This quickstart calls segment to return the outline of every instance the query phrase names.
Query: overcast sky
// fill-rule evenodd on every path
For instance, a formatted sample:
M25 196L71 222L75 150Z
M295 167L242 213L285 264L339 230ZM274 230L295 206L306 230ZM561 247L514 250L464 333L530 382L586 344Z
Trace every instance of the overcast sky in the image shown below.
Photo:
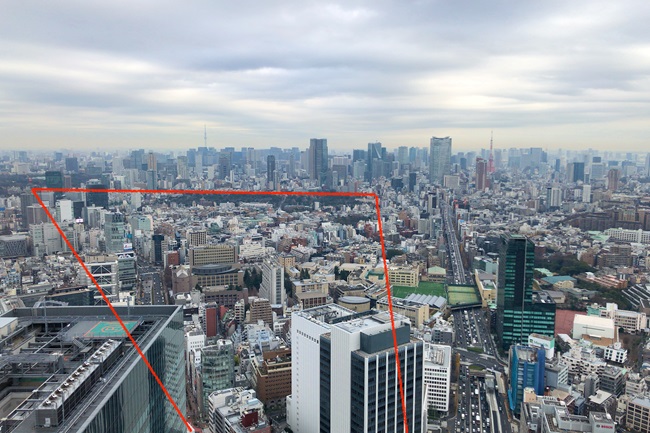
M402 145L427 146L431 136L452 136L454 150L487 147L493 129L496 147L529 147L650 151L650 1L629 1L381 1L331 3L320 1L122 1L100 2L59 0L55 1L4 1L0 13L0 149L97 147L102 150L137 148L182 149L203 145L203 127L207 125L209 146L307 147L310 137L326 137L332 150L360 148L377 139L390 148Z

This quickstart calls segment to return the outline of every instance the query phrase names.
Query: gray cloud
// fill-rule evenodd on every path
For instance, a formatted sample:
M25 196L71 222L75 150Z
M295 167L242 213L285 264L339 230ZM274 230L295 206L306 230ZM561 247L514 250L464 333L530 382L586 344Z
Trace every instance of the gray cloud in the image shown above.
M460 147L483 146L489 129L498 129L503 146L537 145L571 147L609 147L612 135L620 138L620 148L646 151L650 108L650 33L647 29L650 6L642 1L515 2L435 1L376 1L358 2L225 2L197 1L187 5L169 1L117 2L102 5L77 1L6 3L0 19L0 147L55 145L83 145L90 142L113 149L121 147L171 147L201 145L202 126L207 123L213 145L305 146L310 136L328 136L333 148L344 149L378 139L389 145L426 145L429 136L453 134ZM562 141L542 142L555 134Z

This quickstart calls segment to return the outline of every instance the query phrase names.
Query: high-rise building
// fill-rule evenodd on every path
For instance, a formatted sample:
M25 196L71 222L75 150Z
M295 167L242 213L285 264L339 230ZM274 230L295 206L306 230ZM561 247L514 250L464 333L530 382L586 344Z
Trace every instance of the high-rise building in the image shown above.
M75 157L68 157L66 158L65 159L65 163L66 171L71 173L75 173L79 171L78 159Z
M132 432L137 433L186 432L186 426L107 306L47 307L47 326L34 327L33 336L38 347L16 351L2 360L12 368L0 375L0 381L7 393L5 397L15 402L0 422L1 430L17 433L41 432ZM184 412L186 403L184 364L184 344L182 306L115 306L117 312L176 404ZM42 315L40 311L24 308L11 311L3 316L3 320L19 328L28 326ZM17 374L25 379L20 388L13 386ZM79 356L80 350L88 355Z
M405 430L402 402L397 376L397 367L389 313L372 310L357 314L335 304L331 304L301 311L292 315L292 395L287 398L288 423L294 432L330 432L339 433L376 431L401 432ZM424 348L422 340L411 340L409 320L399 315L394 315L395 327L409 431L421 433L423 429L423 400Z
M366 154L367 159L366 164L366 181L371 181L384 175L383 170L382 144L379 142L368 143L368 150Z
M608 191L610 191L614 192L618 190L619 186L619 175L620 173L618 168L613 168L608 171L607 180L607 187Z
M286 292L284 288L284 267L280 265L277 260L266 258L262 264L262 280L259 293L260 297L268 299L272 305L284 305L286 298Z
M203 347L201 350L201 364L200 368L201 384L201 391L199 396L199 404L206 415L209 407L208 397L213 392L234 387L235 378L234 363L234 348L232 340L218 340L216 344Z
M64 188L63 177L63 173L60 171L45 171L45 183L47 188ZM54 192L54 203L50 203L51 207L63 196L63 192Z
M111 212L105 215L105 220L104 233L106 245L106 252L111 253L116 253L124 251L125 229L124 214Z
M328 154L327 139L310 138L309 159L309 171L310 179L316 180L319 186L325 185L329 188L328 177L330 177L328 167Z
M157 166L157 160L156 156L153 152L149 152L147 156L147 170L150 170L157 171L158 167Z
M487 186L488 186L487 173L488 164L486 160L482 158L476 158L476 187L477 191L484 191Z
M647 153L645 159L645 175L650 177L650 153Z
M275 181L276 165L276 160L274 155L268 155L267 158L267 187L272 190L276 189Z
M519 344L527 341L530 334L536 333L550 336L554 336L555 316L556 305L551 297L544 292L536 292L532 291L535 246L532 241L524 236L515 234L502 235L498 274L497 311L497 331L503 351L508 350L512 344Z
M86 193L86 207L93 206L101 207L108 210L108 205L109 201L108 192L104 191L98 191L96 192L90 192ZM91 190L102 190L107 189L105 185L100 183L100 181L95 179L88 182L87 188Z
M424 379L426 400L426 404L429 409L434 409L438 411L445 412L449 411L449 405L451 382L451 361L452 355L451 346L425 343L424 350Z
M510 409L516 414L520 413L521 404L524 400L524 389L529 387L534 389L536 395L543 395L545 383L545 356L543 348L535 348L517 345L510 347L509 356L509 379L508 397Z
M440 138L436 137L432 137L430 141L429 166L429 175L430 183L442 185L444 176L451 174L451 153L452 139L449 137Z

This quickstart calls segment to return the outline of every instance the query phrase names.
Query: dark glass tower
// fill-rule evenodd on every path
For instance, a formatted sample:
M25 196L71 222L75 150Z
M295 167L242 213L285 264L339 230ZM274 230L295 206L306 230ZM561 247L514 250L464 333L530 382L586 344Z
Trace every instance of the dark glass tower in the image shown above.
M553 336L554 332L556 306L552 299L545 293L533 292L532 287L534 263L534 243L523 235L509 234L501 237L501 248L499 262L497 304L497 332L499 336L502 349L506 352L511 345L527 341L527 337L532 333Z

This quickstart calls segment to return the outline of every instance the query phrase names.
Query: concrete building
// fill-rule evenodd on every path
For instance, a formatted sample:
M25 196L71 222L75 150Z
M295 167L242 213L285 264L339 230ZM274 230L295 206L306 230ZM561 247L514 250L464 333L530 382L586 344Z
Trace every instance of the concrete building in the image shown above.
M271 433L272 431L269 421L264 412L264 404L257 398L254 390L248 390L241 387L226 389L210 394L208 401L209 409L209 428L212 433Z
M451 386L451 362L452 352L450 346L425 343L424 348L424 377L426 406L430 409L434 409L441 412L448 412Z
M286 303L286 292L284 286L284 267L280 265L276 259L268 258L262 262L262 282L260 288L260 297L268 299L273 306L284 306Z
M252 363L252 375L256 392L260 400L268 406L273 405L279 405L284 406L286 403L286 397L291 394L291 349L285 347L274 350L264 350L260 354L255 356Z
M630 401L627 406L626 419L626 428L632 431L644 433L650 433L650 400L646 397L637 397Z
M272 306L268 299L264 298L254 297L249 297L250 311L249 309L250 317L250 323L257 323L261 320L270 327L273 328L273 317Z
M538 349L525 346L519 346L515 345L510 347L508 368L510 385L508 389L508 397L510 409L515 413L519 414L521 404L524 400L524 389L529 387L534 389L536 394L541 395L544 391L544 386L545 360L544 349Z
M421 327L426 322L428 322L430 315L429 305L421 303L415 302L400 298L392 297L392 302L393 312L405 316L411 321L411 325L416 329ZM381 311L389 311L388 297L387 296L377 300L376 308Z
M229 264L236 263L238 259L236 248L235 246L227 244L214 244L210 245L201 245L190 248L188 256L189 258L189 263L191 267L215 264Z
M602 341L604 346L608 346L617 340L617 331L613 320L609 318L584 315L575 315L574 320L572 338L577 339L585 338L591 341L598 340Z
M389 269L389 279L391 286L399 286L414 287L418 287L419 281L419 274L417 268L406 267L402 267L390 266Z
M294 432L312 432L323 431L339 433L358 432L379 429L388 432L402 432L405 428L403 421L402 404L397 384L396 367L390 318L388 313L373 310L363 313L354 313L335 304L303 311L292 314L292 395L287 398L288 423ZM406 318L397 315L395 319L396 332L400 353L412 362L403 362L401 366L409 431L423 432L422 407L424 399L422 379L423 371L423 342L410 339L410 327Z

